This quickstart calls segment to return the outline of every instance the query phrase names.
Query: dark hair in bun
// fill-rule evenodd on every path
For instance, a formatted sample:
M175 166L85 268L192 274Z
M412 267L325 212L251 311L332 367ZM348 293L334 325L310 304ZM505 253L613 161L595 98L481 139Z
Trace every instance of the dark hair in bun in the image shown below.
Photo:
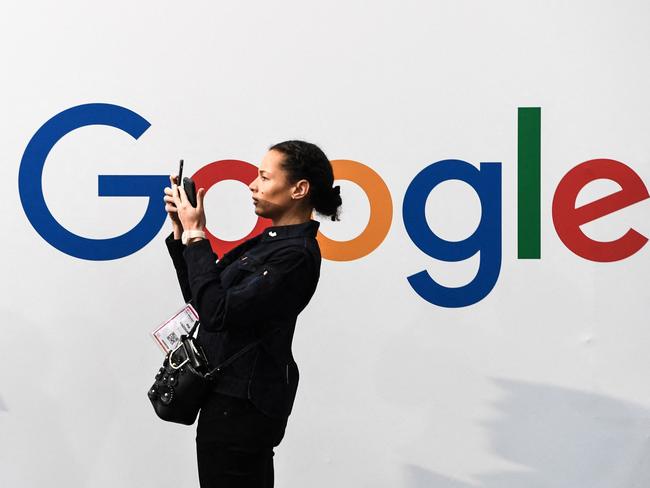
M333 187L333 170L329 160L321 149L314 144L299 140L290 140L273 145L268 149L280 152L285 156L281 164L287 173L290 182L294 183L302 179L308 180L310 184L309 201L317 212L326 216L330 216L333 221L338 220L339 208L342 204L339 185Z

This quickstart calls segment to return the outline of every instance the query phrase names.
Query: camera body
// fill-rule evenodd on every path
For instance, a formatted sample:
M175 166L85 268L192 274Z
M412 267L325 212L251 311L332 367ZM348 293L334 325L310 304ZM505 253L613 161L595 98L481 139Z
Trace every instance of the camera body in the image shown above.
M183 187L187 196L188 201L192 206L196 208L197 204L197 200L195 183L192 179L188 177L183 177Z

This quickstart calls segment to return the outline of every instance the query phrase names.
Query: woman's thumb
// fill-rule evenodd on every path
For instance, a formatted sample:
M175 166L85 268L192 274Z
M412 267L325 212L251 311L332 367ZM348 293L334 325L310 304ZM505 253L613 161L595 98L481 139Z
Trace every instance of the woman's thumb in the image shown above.
M203 202L206 191L204 188L200 188L197 193L197 208L203 208Z

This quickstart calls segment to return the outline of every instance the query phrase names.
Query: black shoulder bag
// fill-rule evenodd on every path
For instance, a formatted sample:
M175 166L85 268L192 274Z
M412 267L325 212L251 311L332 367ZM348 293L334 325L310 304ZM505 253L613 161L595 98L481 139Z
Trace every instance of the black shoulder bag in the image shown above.
M168 352L161 367L155 377L155 381L148 392L148 396L158 417L166 421L189 425L193 424L208 393L212 389L220 371L241 356L260 343L266 337L279 330L279 328L274 329L255 341L247 345L214 368L210 369L208 363L206 355L197 339L193 335L199 323L197 320L187 335L182 335L179 346L173 350Z

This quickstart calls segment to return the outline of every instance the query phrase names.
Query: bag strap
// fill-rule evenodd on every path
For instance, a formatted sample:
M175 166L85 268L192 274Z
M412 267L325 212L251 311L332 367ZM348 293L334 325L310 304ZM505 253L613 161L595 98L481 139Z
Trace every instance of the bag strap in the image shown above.
M236 353L234 354L207 373L206 377L207 376L212 376L223 368L227 366L233 362L238 358L259 344L265 339L270 336L274 333L281 330L280 326L264 334L262 337L251 343L250 343Z
M196 320L194 324L190 330L186 335L188 336L186 337L193 337L193 335L200 322L199 320Z
M242 355L246 353L259 344L265 339L275 333L281 330L281 327L277 327L266 333L261 337L255 341L248 344L237 352L232 355L218 365L207 373L205 375L206 378L212 377L216 373L220 371L223 368L229 365ZM200 322L201 321L196 320L192 328L187 335L188 337L192 337L194 333Z

